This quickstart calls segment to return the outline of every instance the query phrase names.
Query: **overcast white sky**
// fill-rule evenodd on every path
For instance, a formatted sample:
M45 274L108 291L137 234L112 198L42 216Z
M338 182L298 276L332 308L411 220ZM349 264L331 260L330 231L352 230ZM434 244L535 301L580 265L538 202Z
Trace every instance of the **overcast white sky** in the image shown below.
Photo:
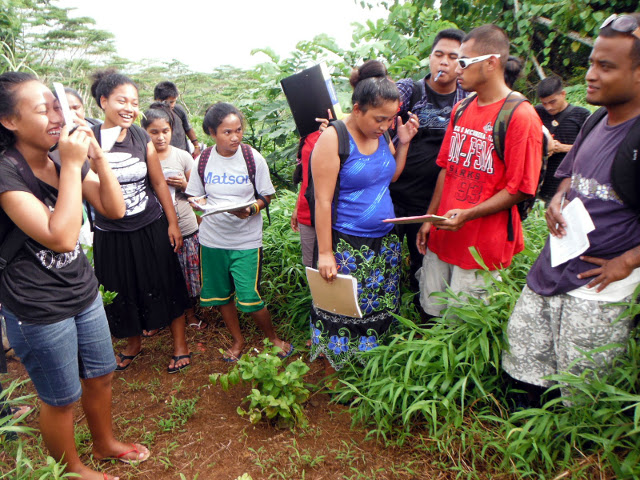
M208 0L59 0L56 4L61 7L75 7L70 16L88 16L95 19L98 28L114 33L118 54L130 60L155 59L166 61L177 59L196 71L207 72L220 65L231 65L244 68L266 61L265 54L250 55L251 49L270 47L282 57L291 52L300 40L309 40L321 33L326 33L336 39L342 48L347 48L351 40L352 22L365 23L367 19L386 18L385 10L381 8L371 11L363 9L352 0Z

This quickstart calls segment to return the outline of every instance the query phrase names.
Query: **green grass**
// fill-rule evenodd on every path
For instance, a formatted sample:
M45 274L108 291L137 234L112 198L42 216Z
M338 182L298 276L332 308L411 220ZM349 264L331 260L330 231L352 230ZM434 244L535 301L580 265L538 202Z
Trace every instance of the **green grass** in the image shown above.
M485 301L447 291L439 296L449 306L430 328L423 328L407 318L398 317L399 325L387 344L367 352L368 362L365 368L355 367L341 372L342 387L336 400L350 403L354 423L367 426L371 435L395 445L412 445L434 456L441 469L455 473L457 478L481 478L478 472L491 475L511 474L524 478L546 478L561 474L568 478L592 478L596 470L621 478L640 478L640 344L637 331L629 341L627 355L621 356L606 373L585 372L580 376L561 374L553 378L569 387L572 405L567 406L558 398L551 400L541 408L516 411L514 407L510 386L501 370L501 352L507 346L504 332L510 313L521 292L527 272L548 235L540 206L525 223L527 249L516 257L511 267L502 272L499 280L486 276L488 296ZM639 307L631 304L626 315L636 315Z

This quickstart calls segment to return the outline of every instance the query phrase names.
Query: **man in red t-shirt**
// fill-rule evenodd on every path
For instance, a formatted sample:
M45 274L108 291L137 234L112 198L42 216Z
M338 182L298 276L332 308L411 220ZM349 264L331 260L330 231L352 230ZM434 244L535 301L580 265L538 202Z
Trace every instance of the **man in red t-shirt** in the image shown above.
M448 219L433 225L425 223L418 234L417 247L425 256L420 275L421 304L427 314L437 316L445 306L436 298L430 297L431 293L444 291L449 287L455 292L481 294L484 288L484 280L478 271L481 267L470 253L470 247L475 247L490 271L496 271L510 265L513 256L524 248L521 223L516 204L536 193L542 158L542 124L533 107L527 101L520 104L513 112L505 138L504 161L494 152L493 127L497 116L506 98L511 91L504 82L504 68L509 52L509 39L503 30L493 25L484 25L473 30L463 39L457 71L462 88L477 94L456 123L450 121L437 162L442 169L427 213L444 216ZM508 221L512 222L514 240L508 241Z

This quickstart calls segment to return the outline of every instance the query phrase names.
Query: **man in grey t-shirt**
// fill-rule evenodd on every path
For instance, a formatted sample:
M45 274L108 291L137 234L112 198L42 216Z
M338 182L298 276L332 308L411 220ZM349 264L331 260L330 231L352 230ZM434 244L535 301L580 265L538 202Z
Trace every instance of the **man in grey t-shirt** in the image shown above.
M569 370L577 375L586 368L595 368L609 363L615 355L621 352L620 348L601 349L611 343L626 344L633 324L631 317L616 320L626 307L610 304L629 301L640 280L640 224L637 211L622 200L612 181L611 168L618 150L626 135L640 117L640 14L613 16L603 24L590 57L590 66L586 76L587 86L586 100L592 104L606 107L607 115L585 135L579 134L573 147L555 173L562 181L546 212L546 219L551 235L562 238L572 226L562 213L570 202L582 201L596 228L588 235L590 245L584 253L552 268L549 240L527 276L527 284L510 318L507 331L510 350L503 355L503 368L528 394L528 400L532 405L539 401L540 394L555 382L542 377ZM600 349L588 358L580 351L590 351Z
M174 122L172 134L171 145L186 151L189 151L187 144L186 137L190 140L194 147L194 151L190 152L195 160L200 155L201 151L199 143L195 131L190 124L185 109L176 103L179 95L178 89L174 83L169 81L164 81L157 84L154 90L154 100L167 103L173 112L174 118Z

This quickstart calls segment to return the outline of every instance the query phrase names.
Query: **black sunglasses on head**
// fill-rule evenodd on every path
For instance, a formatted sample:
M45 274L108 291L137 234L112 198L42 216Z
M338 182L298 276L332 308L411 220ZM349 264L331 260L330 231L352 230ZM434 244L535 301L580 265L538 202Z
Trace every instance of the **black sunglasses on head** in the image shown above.
M609 25L616 32L629 34L640 40L640 26L635 18L629 15L623 15L619 16L616 14L611 14L603 23L600 28L601 30Z

